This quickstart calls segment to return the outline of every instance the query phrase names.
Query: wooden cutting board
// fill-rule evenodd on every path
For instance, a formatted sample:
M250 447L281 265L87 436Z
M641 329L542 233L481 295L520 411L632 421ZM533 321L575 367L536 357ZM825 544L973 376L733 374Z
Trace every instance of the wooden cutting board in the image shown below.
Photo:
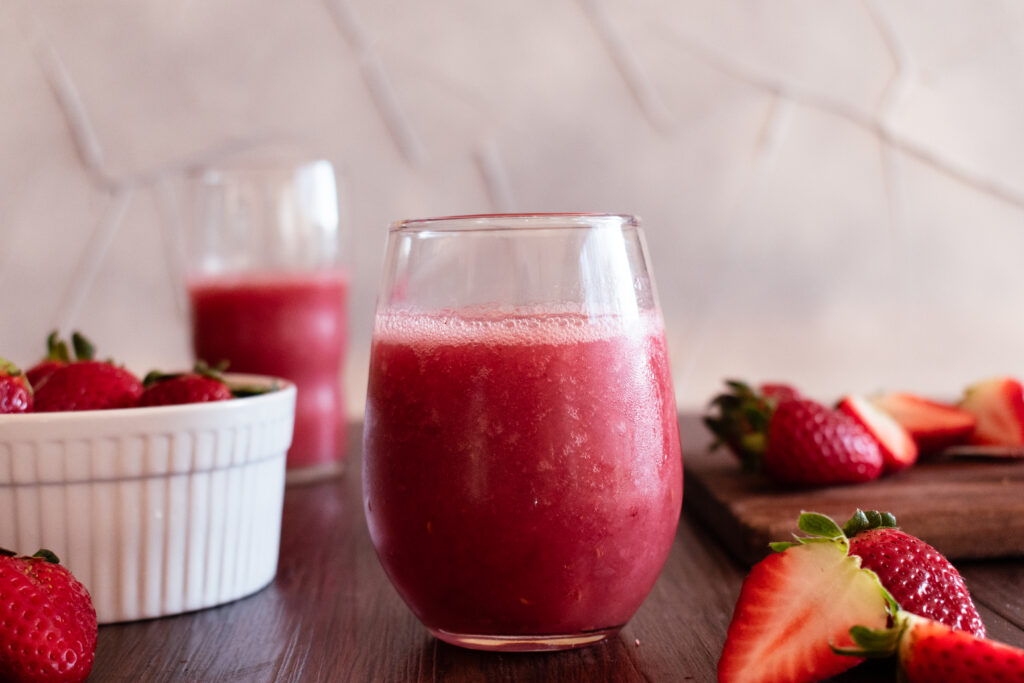
M768 542L787 539L797 532L796 522L801 511L814 511L829 515L841 525L859 508L891 511L902 529L927 541L952 560L1010 557L1024 557L1024 460L1000 461L973 459L946 459L918 464L902 472L864 484L804 490L783 489L761 476L742 473L735 458L724 449L711 453L706 449L712 438L696 415L683 415L680 420L685 472L684 503L689 512L706 524L732 554L744 563L754 563L769 553Z

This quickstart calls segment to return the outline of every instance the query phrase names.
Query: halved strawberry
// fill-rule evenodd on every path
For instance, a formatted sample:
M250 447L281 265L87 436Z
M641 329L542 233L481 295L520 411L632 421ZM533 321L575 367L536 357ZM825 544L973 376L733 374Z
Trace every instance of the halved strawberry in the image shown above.
M970 437L969 442L978 445L1004 446L1024 446L1024 386L1017 380L1011 377L998 377L979 382L967 388L964 396L959 404L959 408L973 415L977 420L977 425Z
M744 581L718 665L719 683L809 683L836 675L852 667L860 661L835 653L832 648L850 647L853 643L849 631L858 624L881 630L887 623L889 598L873 573L861 569L859 558L848 555L848 543L835 522L821 515L805 514L800 517L800 529L817 536L816 540L773 545L778 551L755 565Z
M924 398L915 394L903 392L892 392L870 398L871 403L889 415L904 427L914 439L921 455L934 453L952 445L965 443L975 429L977 418L972 414L956 406Z
M840 400L836 409L850 416L878 441L883 458L885 472L895 472L906 468L916 462L918 455L918 448L913 438L905 428L889 415L875 406L865 397L854 395L847 395Z
M894 610L891 627L883 629L858 626L851 629L851 636L856 644L854 648L837 648L837 652L856 657L883 657L897 655L902 673L901 679L913 683L933 683L943 681L1007 682L1024 680L1024 650L951 628L945 624L901 610Z

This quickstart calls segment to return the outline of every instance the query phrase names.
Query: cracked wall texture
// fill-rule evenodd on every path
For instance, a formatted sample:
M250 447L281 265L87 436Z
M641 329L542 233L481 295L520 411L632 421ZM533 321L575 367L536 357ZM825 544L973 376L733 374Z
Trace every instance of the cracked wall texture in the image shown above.
M1010 1L740 0L523 0L516 2L331 0L184 2L6 0L0 7L0 286L4 299L3 355L24 364L35 359L50 328L83 329L108 353L139 369L190 363L184 300L175 248L182 213L181 182L187 168L269 143L298 144L332 161L337 168L354 278L347 390L355 413L362 404L372 309L387 225L396 218L495 211L600 211L636 213L645 223L668 330L680 406L700 406L725 376L789 380L822 397L892 388L953 397L970 381L998 373L1024 374L1021 258L1024 253L1024 5Z

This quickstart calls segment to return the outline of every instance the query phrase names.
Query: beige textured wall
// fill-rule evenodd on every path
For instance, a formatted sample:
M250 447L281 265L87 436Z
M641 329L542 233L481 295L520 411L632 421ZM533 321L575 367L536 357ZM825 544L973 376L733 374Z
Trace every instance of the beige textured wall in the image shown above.
M371 314L386 225L397 218L500 210L581 210L637 213L644 219L666 316L680 405L701 405L724 375L789 379L822 396L897 387L953 395L968 381L999 372L1024 373L1024 282L1019 269L1024 250L1024 4L1006 1L521 0L517 2L333 0L180 2L7 0L0 5L0 290L3 301L2 354L24 363L34 358L49 328L81 328L95 337L102 350L138 368L188 363L187 317L173 254L183 171L234 150L281 142L300 144L337 166L355 276L349 390L356 411L361 406Z

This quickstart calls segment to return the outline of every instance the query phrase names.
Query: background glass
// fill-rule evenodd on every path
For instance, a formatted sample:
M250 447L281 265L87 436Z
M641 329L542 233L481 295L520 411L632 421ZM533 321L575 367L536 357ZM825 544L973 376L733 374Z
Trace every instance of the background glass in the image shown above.
M213 365L227 359L231 371L264 374L288 378L297 384L295 433L288 455L289 481L316 478L339 472L345 453L346 418L341 388L343 365L348 337L347 312L349 277L344 262L333 167L326 161L261 160L203 169L192 180L194 218L188 240L189 258L188 288L191 302L192 339L195 356Z
M639 222L630 216L551 214L461 217L405 222L392 226L375 319L365 425L364 502L370 533L386 573L412 610L434 635L453 644L482 649L542 650L577 647L597 642L618 631L638 609L662 568L676 531L682 497L682 471L674 397L661 318Z

